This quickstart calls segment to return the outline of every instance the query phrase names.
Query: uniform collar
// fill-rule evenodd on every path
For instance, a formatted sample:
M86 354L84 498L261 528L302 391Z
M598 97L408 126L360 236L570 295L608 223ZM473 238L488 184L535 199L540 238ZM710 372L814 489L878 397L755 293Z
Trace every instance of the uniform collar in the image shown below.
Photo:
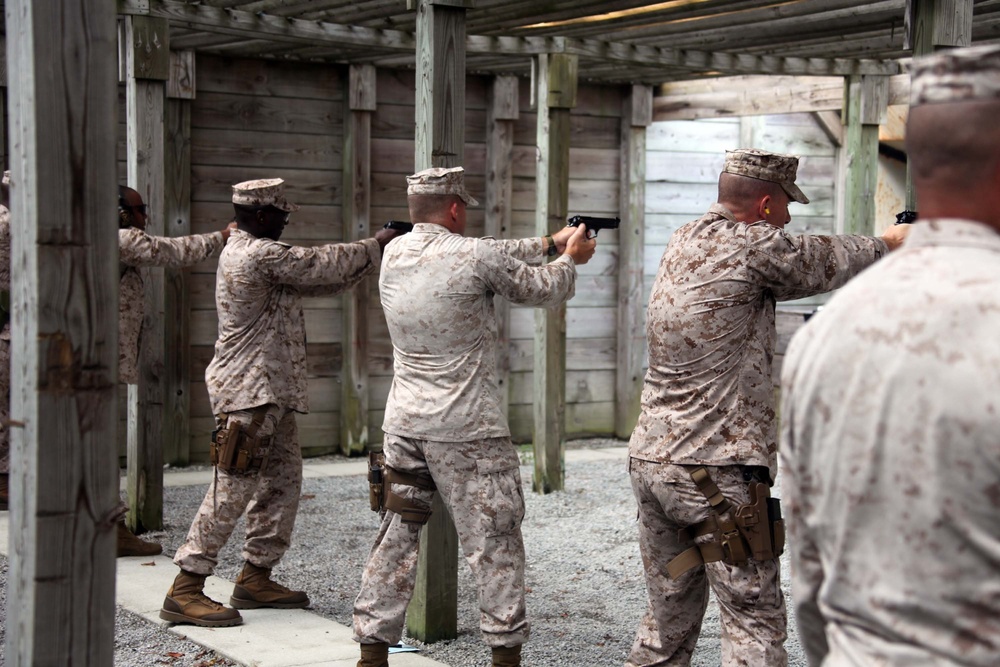
M938 218L918 222L913 224L913 229L904 243L905 248L936 246L958 246L985 247L1000 252L1000 232L985 224L969 220L959 219Z

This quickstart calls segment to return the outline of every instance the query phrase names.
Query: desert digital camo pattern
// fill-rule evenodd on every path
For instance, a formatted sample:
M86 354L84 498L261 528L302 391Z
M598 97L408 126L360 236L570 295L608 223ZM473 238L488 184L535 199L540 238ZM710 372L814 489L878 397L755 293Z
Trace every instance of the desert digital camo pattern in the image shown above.
M664 665L688 665L697 642L711 587L719 603L722 623L722 664L728 667L779 667L788 663L784 645L786 637L786 617L784 599L780 588L779 563L776 559L760 562L750 559L745 566L735 567L717 561L689 571L675 581L668 576L667 564L692 544L678 539L678 530L702 521L711 514L708 501L691 480L688 467L632 460L629 467L632 486L639 508L639 543L644 564L649 604L639 627L626 667L648 667ZM711 469L712 478L726 497L738 505L749 501L749 490L741 466L722 466Z
M468 238L435 224L417 223L412 231L387 245L379 281L380 295L394 349L394 374L382 428L388 434L445 442L462 442L510 435L506 419L502 414L496 374L496 327L494 293L516 304L545 307L557 306L573 296L576 276L574 260L564 255L544 266L529 266L524 260L542 261L542 242L540 238L506 241Z
M1000 233L984 225L950 218L916 223L903 248L846 286L791 341L782 374L782 476L792 555L793 596L801 637L811 664L834 667L850 665L1000 665L1000 432Z
M233 473L217 470L217 477L209 487L184 543L176 552L174 562L183 570L198 574L211 574L218 563L219 552L229 539L240 517L246 512L246 535L242 552L243 559L263 568L273 568L289 548L300 499L302 480L302 461L295 414L272 405L258 432L260 438L274 433L270 454L265 467L259 472ZM254 411L238 411L227 416L230 420L246 425L252 421ZM217 426L223 427L226 421L217 419Z
M801 298L837 288L888 251L884 240L860 236L794 236L765 223L746 224L736 221L729 211L715 203L706 215L674 232L660 262L648 307L647 322L649 365L642 394L642 410L630 442L630 456L644 460L685 464L767 466L774 478L777 465L777 434L772 363L776 339L775 301Z
M387 465L396 469L432 477L454 520L461 547L476 580L479 593L481 631L485 643L492 647L521 645L527 640L529 633L525 604L524 546L520 527L524 514L524 501L517 452L507 436L467 442L438 442L403 438L387 435L384 448ZM398 643L402 634L406 611L415 583L420 526L401 522L400 515L387 511L364 570L361 589L354 606L353 623L355 640L364 643L386 642L392 645ZM429 508L434 492L394 483L393 491Z
M479 202L469 194L464 185L464 167L447 168L433 167L421 171L407 177L407 195L454 195L460 197L467 206L476 206Z
M275 178L271 179L260 179L242 182L232 186L232 204L250 207L257 207L272 206L287 212L293 212L299 210L298 206L288 201L285 196L283 179Z
M9 450L10 444L8 426L10 415L10 384L11 380L10 369L11 354L10 349L10 326L8 321L0 331L0 473L9 473L10 454ZM10 213L7 207L0 205L0 290L9 292L10 286L11 223L10 218Z
M797 174L798 160L797 156L769 152L756 149L738 149L726 151L723 172L778 183L782 187L792 200L802 204L808 204L809 200L794 182Z
M138 361L141 329L144 315L144 283L142 267L163 267L178 268L195 264L212 256L224 245L222 232L176 237L152 236L137 228L130 227L119 230L119 259L122 266L119 285L119 381L135 385L139 380Z
M241 230L234 230L219 260L216 285L216 300L219 323L215 354L206 371L206 382L214 414L227 413L273 403L284 409L304 413L309 411L306 368L306 336L301 297L338 294L352 287L379 267L382 252L375 238L354 243L332 244L313 247L297 247L254 236Z
M1000 45L988 45L968 48L954 49L914 59L911 68L910 106L928 104L967 102L1000 99Z

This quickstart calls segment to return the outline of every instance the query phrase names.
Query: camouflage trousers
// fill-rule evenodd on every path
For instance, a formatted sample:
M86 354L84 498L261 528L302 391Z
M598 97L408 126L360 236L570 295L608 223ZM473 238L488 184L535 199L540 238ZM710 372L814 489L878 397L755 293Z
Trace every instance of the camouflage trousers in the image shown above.
M4 325L3 329L0 333L0 473L9 473L10 457L10 438L7 424L10 417L10 393L11 371L10 366L11 360L9 323Z
M246 533L242 555L243 559L263 568L272 568L288 549L298 509L302 483L302 460L294 411L285 412L275 406L269 406L268 415L258 431L259 436L275 434L266 467L259 472L229 473L216 469L216 479L209 488L191 526L185 542L176 552L173 562L186 571L198 574L211 574L218 563L218 554L228 540L241 516L246 512ZM228 419L249 425L254 413L248 410L229 413Z
M646 667L690 664L708 602L708 587L712 588L721 607L722 666L779 667L787 666L785 604L780 585L780 565L777 559L761 562L750 559L745 566L737 567L715 562L691 570L672 581L667 572L667 563L692 544L679 541L677 530L698 523L709 516L710 505L689 476L690 467L652 462L631 458L629 464L631 481L639 512L639 537L649 599L649 605L637 632L626 667ZM712 478L724 495L737 505L749 501L748 483L743 479L743 466L709 467Z
M526 619L524 569L524 546L520 527L524 514L524 502L517 452L508 437L466 442L437 442L407 439L387 434L383 449L387 466L403 471L431 476L454 521L462 551L477 582L480 611L480 625L484 642L491 647L523 645L529 635L529 624ZM363 643L385 642L394 645L401 639L407 606L413 593L421 526L402 522L400 516L387 510L363 573L361 589L355 603L353 616L354 640ZM393 492L430 508L434 492L393 483Z

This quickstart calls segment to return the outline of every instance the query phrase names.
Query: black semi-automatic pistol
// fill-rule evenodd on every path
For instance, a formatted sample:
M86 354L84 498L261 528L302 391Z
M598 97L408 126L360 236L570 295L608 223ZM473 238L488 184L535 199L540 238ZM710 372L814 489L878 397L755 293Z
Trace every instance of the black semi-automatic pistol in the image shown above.
M383 229L390 229L407 233L413 230L413 223L391 220L383 225Z
M569 218L567 222L568 226L576 227L582 224L586 226L589 238L595 238L600 230L607 229L618 229L620 224L620 218L616 217L610 218L575 215ZM593 232L592 236L588 233Z
M917 219L918 215L917 211L905 210L896 215L896 220L895 224L908 224L912 223Z

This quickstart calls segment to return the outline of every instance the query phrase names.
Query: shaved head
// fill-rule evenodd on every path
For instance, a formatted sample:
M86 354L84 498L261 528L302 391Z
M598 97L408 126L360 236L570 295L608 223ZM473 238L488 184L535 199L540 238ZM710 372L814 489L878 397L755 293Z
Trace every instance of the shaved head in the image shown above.
M444 220L450 219L448 214L449 208L453 203L464 203L460 197L456 195L419 194L421 195L409 195L407 199L411 222L426 222L439 224Z
M910 111L906 135L907 152L915 183L920 187L947 188L968 191L981 187L991 178L1000 162L1000 101L987 101L950 104L929 104L915 107Z
M718 201L724 205L732 205L741 208L754 204L765 196L777 197L783 190L780 184L755 178L724 172L720 174Z

